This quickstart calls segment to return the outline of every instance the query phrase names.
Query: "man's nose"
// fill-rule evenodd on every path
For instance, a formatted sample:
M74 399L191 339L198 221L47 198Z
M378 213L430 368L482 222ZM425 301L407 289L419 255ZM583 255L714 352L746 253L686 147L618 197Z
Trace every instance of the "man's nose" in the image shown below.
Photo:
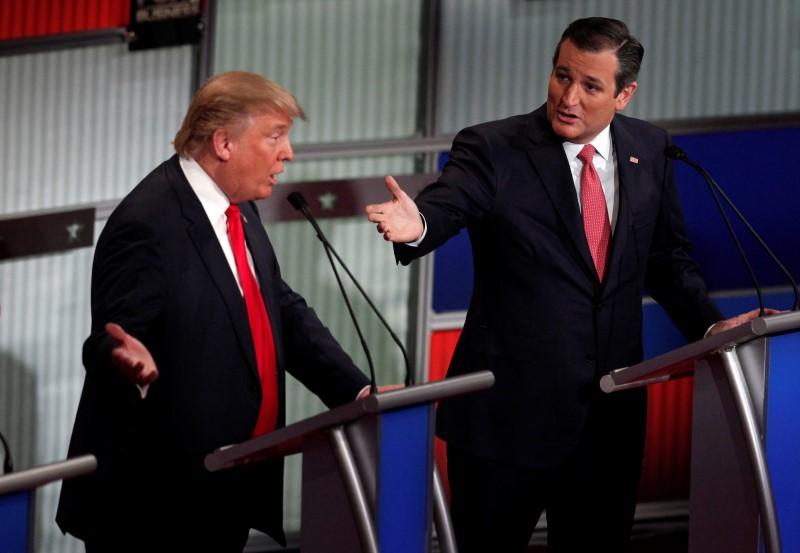
M570 106L577 104L579 100L579 91L576 83L571 83L564 91L562 98L562 102L567 105Z
M293 159L294 155L293 149L291 144L288 138L283 149L281 160L284 161L290 161Z

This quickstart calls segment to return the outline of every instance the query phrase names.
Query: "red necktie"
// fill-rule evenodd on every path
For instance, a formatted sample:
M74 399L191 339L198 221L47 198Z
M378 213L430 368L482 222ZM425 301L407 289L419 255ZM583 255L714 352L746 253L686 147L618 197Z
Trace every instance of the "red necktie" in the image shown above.
M586 144L577 156L583 163L580 180L581 192L581 200L584 228L591 255L600 281L603 281L610 241L611 231L606 201L599 177L593 165L592 159L596 149L590 144Z
M270 323L261 293L256 280L248 263L243 229L240 211L237 204L230 204L226 212L229 237L244 297L262 388L262 401L253 436L263 434L274 429L276 425L278 409L277 378L275 347Z

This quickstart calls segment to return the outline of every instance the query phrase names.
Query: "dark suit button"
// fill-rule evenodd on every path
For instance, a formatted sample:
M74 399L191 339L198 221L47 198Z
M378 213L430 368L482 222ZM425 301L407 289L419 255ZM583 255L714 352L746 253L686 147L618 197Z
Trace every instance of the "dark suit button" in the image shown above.
M585 360L588 362L593 362L596 360L596 356L593 354L586 354L585 356Z
M601 302L597 304L596 307L597 312L602 312L605 308L605 304Z

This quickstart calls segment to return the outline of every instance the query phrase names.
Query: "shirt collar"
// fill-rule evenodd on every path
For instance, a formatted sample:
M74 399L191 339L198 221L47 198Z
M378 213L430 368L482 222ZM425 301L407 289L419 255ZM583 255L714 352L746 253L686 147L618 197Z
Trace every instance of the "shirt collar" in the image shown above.
M230 200L209 175L205 171L198 162L188 156L181 156L179 160L180 165L192 189L195 193L200 201L208 217L212 222L218 220L225 212L230 204Z
M610 123L593 139L589 142L595 149L597 154L607 161L611 159L612 147L610 132ZM585 145L566 141L562 144L569 159L576 158Z

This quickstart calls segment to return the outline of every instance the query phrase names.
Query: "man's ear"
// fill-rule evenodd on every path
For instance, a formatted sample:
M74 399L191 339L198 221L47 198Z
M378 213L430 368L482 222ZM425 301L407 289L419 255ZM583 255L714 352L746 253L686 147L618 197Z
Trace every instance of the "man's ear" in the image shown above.
M622 111L627 105L631 99L638 86L637 82L635 81L624 86L620 93L616 96L615 101L615 108L617 112Z
M229 161L231 154L231 136L228 130L224 128L219 128L214 130L210 138L210 144L212 153L221 161Z

